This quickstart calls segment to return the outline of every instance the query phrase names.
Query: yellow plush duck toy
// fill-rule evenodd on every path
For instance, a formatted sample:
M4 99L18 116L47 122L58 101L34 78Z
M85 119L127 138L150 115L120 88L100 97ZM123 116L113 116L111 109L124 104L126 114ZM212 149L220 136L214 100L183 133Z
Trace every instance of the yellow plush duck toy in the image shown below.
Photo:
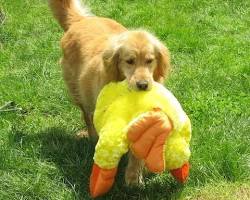
M191 137L191 125L190 120L173 94L160 84L155 82L150 91L137 91L129 89L127 81L117 83L110 83L103 88L97 100L96 109L94 115L94 124L99 136L99 139L95 149L94 162L90 179L90 192L92 197L96 197L104 194L110 190L114 182L118 164L122 156L130 149L138 159L144 160L146 167L152 172L162 172L168 169L174 177L183 184L186 180L189 173L189 162L190 153L189 144Z

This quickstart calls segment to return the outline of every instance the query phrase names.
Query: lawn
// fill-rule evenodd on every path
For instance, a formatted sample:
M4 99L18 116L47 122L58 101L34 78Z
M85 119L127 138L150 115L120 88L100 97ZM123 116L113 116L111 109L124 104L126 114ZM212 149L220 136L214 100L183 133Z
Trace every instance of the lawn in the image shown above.
M113 18L130 28L142 27L154 33L167 45L171 53L173 69L171 75L165 84L177 97L190 117L193 128L193 133L191 145L192 151L192 167L189 181L183 186L176 183L167 173L159 175L150 175L146 177L144 185L138 188L127 188L124 183L124 169L126 162L126 158L122 161L118 178L111 192L99 199L118 199L141 200L176 199L223 200L250 199L250 52L250 1L242 0L226 1L214 0L181 1L165 0L116 0L92 0L88 2L94 14ZM59 26L52 17L45 0L14 0L10 1L0 0L0 106L10 102L7 107L0 109L0 200L7 200L21 199L26 200L57 200L90 199L88 191L88 181L92 164L92 159L94 148L87 139L76 140L75 133L85 127L80 120L80 113L72 104L63 83L59 61L61 54L59 42L63 32Z

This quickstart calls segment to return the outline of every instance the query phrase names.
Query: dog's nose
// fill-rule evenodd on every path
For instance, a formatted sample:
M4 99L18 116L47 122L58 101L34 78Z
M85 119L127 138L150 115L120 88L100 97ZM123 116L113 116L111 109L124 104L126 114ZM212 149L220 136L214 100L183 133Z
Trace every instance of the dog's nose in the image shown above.
M147 90L148 86L148 82L144 80L136 82L137 88L140 90Z

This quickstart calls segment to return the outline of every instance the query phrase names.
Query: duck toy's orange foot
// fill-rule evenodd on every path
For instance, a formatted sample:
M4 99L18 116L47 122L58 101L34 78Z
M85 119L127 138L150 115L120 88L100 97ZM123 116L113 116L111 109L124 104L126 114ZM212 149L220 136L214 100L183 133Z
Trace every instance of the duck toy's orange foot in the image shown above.
M102 195L106 193L111 189L113 184L115 180L115 177L117 172L117 168L109 169L104 169L100 167L96 164L94 164L92 170L92 172L90 178L90 194L92 198L95 198Z
M175 179L179 182L181 183L185 183L187 180L189 175L190 165L188 162L186 163L180 168L172 170L170 170L170 172Z
M154 109L153 111L145 113L145 114L132 124L128 132L128 139L131 144L130 148L135 156L139 159L144 160L145 164L149 171L156 173L159 173L165 171L164 149L165 142L172 129L172 125L170 121L166 115L159 109Z

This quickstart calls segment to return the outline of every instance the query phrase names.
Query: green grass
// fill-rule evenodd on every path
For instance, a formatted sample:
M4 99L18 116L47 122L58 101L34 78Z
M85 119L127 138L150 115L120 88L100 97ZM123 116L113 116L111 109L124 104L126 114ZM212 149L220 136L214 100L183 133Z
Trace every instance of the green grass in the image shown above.
M167 174L147 176L143 188L127 188L124 184L124 167L126 159L121 163L119 175L112 191L100 199L228 199L250 199L250 62L250 2L243 0L226 1L212 0L187 1L159 0L128 0L124 1L100 0L87 1L93 12L99 15L113 18L130 28L142 27L156 34L169 48L172 55L173 71L166 84L178 98L191 119L193 127L192 148L192 167L189 182L184 186L179 185ZM0 112L0 200L23 199L27 200L42 199L89 199L88 184L94 149L86 139L76 140L74 136L76 132L84 127L81 123L79 111L73 106L65 89L58 61L61 55L59 40L63 33L51 15L45 1L39 0L8 1L0 0L0 70L0 106L9 101L14 101L12 112Z

